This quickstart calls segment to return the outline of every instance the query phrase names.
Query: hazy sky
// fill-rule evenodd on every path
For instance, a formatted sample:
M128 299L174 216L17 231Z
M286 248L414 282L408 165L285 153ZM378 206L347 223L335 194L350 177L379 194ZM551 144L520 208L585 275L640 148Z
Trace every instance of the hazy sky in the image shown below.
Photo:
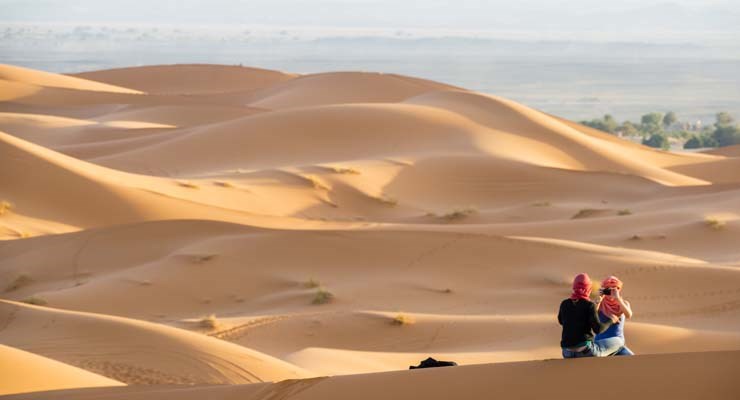
M532 38L546 39L552 34L564 34L586 39L590 33L597 38L657 41L664 39L701 41L708 37L728 41L740 39L740 0L627 0L609 1L587 0L427 0L423 1L383 0L129 0L122 1L81 0L0 0L0 21L11 22L120 23L182 25L243 25L296 26L322 28L335 27L343 28L476 30L505 34L513 33L529 33Z

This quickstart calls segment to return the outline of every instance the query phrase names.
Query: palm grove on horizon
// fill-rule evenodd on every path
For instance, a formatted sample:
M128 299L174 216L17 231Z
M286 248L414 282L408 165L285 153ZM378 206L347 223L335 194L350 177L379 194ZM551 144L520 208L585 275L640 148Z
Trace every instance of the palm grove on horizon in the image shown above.
M668 149L670 145L670 138L684 141L683 149L692 149L712 147L721 147L740 144L740 127L729 113L725 112L717 113L715 123L707 126L702 126L700 122L694 124L679 121L677 116L673 111L665 113L654 112L643 115L639 123L634 123L630 121L625 121L620 124L609 114L605 115L601 118L593 119L589 121L580 121L581 124L612 134L624 137L642 137L642 144L656 148Z

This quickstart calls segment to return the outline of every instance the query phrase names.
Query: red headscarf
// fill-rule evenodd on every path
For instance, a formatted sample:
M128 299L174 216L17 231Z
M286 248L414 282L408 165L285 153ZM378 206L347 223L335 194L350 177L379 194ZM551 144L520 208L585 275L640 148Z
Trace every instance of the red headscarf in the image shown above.
M624 313L618 301L614 298L610 296L604 296L599 306L599 311L608 317L614 315L619 317ZM602 288L615 288L621 291L623 284L618 278L614 276L610 276L603 281L601 285Z
M590 278L587 273L582 273L577 275L574 279L573 284L573 292L570 297L571 299L576 300L581 299L588 300L592 289L592 283Z

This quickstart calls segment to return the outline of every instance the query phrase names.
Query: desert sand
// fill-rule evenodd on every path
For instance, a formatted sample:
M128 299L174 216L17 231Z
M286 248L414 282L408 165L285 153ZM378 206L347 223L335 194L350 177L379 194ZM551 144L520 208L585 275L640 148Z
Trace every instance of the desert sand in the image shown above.
M368 72L339 72L305 75L234 66L170 65L127 68L63 75L0 64L0 393L40 399L279 398L490 398L491 393L514 398L571 398L572 391L563 382L573 376L619 376L628 383L603 398L736 398L740 357L740 155L735 147L704 153L668 153L634 144L507 99L412 77ZM615 274L625 282L624 296L632 302L636 317L626 325L627 343L638 357L561 361L556 307L569 293L571 278L586 271L596 280ZM457 361L461 367L422 371L403 371L427 357ZM579 381L588 393L597 393L603 380Z

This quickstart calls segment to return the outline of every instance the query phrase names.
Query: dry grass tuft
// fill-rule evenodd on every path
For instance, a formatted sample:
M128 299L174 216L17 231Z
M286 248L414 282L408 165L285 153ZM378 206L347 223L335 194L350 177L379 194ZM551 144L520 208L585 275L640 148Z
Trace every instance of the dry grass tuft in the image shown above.
M35 297L32 297L21 300L21 302L33 305L42 306L44 306L48 304L48 302L42 298L33 296Z
M187 181L176 181L176 182L179 186L191 189L199 189L199 186L191 182Z
M221 187L228 188L232 188L236 187L231 183L226 181L215 181L214 184Z
M347 167L331 166L333 167L330 167L333 172L337 174L342 174L361 175L360 171L357 170L353 168Z
M628 209L621 209L623 210L619 210L617 213L618 216L625 216L632 215L632 211Z
M333 300L335 296L330 292L324 288L319 288L315 294L312 303L317 305L329 303L329 302L334 301Z
M3 215L11 211L13 207L13 204L7 201L3 200L4 201L0 201L0 215Z
M704 223L709 227L715 230L719 230L723 229L726 225L726 221L713 217L707 217L704 219Z
M535 207L547 207L551 206L551 203L548 201L541 201L543 202L538 202L532 203L532 206Z
M471 215L477 214L478 210L474 207L467 207L455 209L441 216L440 218L448 220L455 220L462 219Z
M415 321L412 317L404 314L402 313L398 313L391 321L391 324L401 326L413 324Z
M580 209L576 214L571 217L571 219L576 219L589 217L594 215L604 210L594 209Z
M199 322L199 326L202 328L211 329L211 330L216 329L220 326L220 322L219 322L214 314L211 314L207 316L202 318Z

